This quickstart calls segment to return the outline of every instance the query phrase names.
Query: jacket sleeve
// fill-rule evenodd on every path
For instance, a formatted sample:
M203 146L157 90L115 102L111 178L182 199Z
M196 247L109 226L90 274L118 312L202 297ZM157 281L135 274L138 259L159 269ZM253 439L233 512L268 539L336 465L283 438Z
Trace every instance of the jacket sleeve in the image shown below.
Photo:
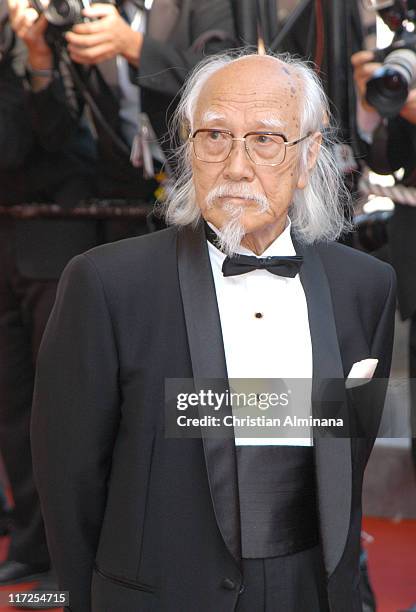
M389 377L392 357L394 331L396 302L396 275L392 267L388 265L389 277L389 284L387 290L384 306L379 319L372 339L371 350L370 354L380 356L374 377L386 379Z
M353 390L353 395L357 394L360 399L359 406L359 414L368 419L367 427L370 434L361 440L364 451L364 465L366 464L374 444L379 429L384 406L390 373L393 345L396 303L396 276L392 267L386 265L388 272L384 302L379 319L375 327L371 343L370 355L379 359L372 381Z
M50 553L61 590L69 591L71 612L90 612L90 591L93 565L106 501L106 486L111 463L111 456L119 420L118 365L116 343L103 287L95 267L88 256L82 255L71 260L61 277L55 304L44 335L38 358L31 428L34 474L41 502Z
M372 144L362 143L365 157L368 164L372 170L379 174L390 174L402 167L405 169L405 178L413 172L416 153L416 126L412 124L400 117L396 117L385 122L381 122L373 134Z
M65 65L60 61L58 56L55 52L55 71L52 80L48 86L37 92L32 91L30 84L30 78L27 87L27 104L30 111L32 125L38 141L45 150L51 152L58 152L66 149L77 136L84 107L84 104Z
M237 46L233 14L230 0L201 0L197 2L192 2L193 7L190 13L190 21L188 25L192 44L188 49L179 48L172 44L158 41L145 34L139 64L138 85L151 91L167 96L174 97L182 86L186 77L196 64L207 55L220 52Z

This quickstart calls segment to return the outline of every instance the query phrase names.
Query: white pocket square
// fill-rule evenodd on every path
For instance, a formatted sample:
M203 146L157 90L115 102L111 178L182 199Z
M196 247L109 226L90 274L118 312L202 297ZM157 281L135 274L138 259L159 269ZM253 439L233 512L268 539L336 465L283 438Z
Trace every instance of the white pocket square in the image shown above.
M347 378L346 383L346 388L352 388L364 384L372 379L378 363L378 359L368 358L355 363L353 365Z

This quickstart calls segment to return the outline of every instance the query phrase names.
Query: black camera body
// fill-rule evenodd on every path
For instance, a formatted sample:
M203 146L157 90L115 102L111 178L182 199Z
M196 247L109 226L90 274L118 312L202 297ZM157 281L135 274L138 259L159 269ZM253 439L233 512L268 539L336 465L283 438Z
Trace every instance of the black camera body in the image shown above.
M379 11L383 19L395 33L394 40L388 48L374 50L374 61L383 64L367 83L366 100L372 106L384 117L389 118L397 116L405 103L410 89L416 84L416 10L410 7L408 2L404 0L396 0L391 7Z

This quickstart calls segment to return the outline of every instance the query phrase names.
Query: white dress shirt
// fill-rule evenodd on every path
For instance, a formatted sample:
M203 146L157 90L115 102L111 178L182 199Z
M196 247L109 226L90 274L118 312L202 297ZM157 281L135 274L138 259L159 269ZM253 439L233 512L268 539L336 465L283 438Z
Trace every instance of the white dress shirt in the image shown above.
M309 326L307 304L303 288L298 274L293 278L287 278L275 275L265 270L255 270L238 276L224 277L222 271L225 254L208 241L209 255L213 273L222 331L227 369L229 379L254 378L292 378L312 379L312 349ZM260 257L297 255L290 234L290 220L288 220L285 230L266 250ZM312 437L303 438L262 438L258 437L246 438L235 438L236 445L297 445L308 446L312 445ZM246 255L256 255L242 245L237 252ZM307 413L310 414L310 392L309 390ZM211 228L218 233L216 228L210 224Z

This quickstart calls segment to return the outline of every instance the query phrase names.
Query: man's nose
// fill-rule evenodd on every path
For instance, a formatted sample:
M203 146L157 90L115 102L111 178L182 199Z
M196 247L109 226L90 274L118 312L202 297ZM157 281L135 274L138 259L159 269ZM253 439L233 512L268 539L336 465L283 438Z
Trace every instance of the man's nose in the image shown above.
M225 162L224 169L224 178L234 181L242 180L246 180L248 181L253 179L254 175L253 163L248 156L244 141L236 138L232 143L231 153Z

